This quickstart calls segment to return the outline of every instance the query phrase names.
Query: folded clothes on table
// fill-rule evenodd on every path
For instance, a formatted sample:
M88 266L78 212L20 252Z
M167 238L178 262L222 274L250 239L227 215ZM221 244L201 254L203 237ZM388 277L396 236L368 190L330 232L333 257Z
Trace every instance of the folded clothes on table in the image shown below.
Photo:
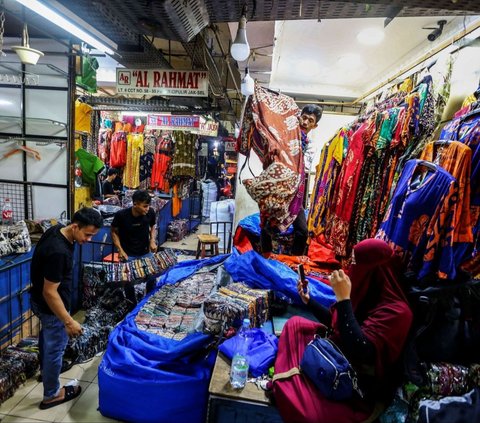
M244 318L249 318L252 326L259 327L269 318L270 296L270 290L253 289L242 283L233 283L219 289L219 291L214 293L207 298L204 303L205 326L207 331L219 334L226 326L239 326Z
M172 285L165 285L153 294L138 313L135 319L138 328L142 330L168 338L179 340L183 339L187 334L193 331L200 314L200 308L205 298L209 295L212 290L216 280L216 273L210 272L199 272L182 281Z

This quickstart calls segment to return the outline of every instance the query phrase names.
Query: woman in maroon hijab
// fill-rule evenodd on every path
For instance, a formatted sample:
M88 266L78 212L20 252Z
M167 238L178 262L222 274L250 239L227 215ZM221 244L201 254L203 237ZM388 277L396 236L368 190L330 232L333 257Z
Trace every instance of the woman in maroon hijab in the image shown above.
M356 398L343 402L332 401L324 398L310 381L304 375L297 375L274 381L273 391L276 402L283 419L287 423L298 423L307 422L324 423L361 422L367 420L375 411L375 404L379 403L391 392L392 372L395 368L405 343L412 321L412 314L403 291L398 283L396 273L397 261L393 251L383 240L367 239L356 245L348 275L342 270L332 272L330 280L337 302L329 310L310 298L308 291L304 293L300 281L297 287L300 296L323 325L300 317L292 317L285 326L279 341L279 350L275 364L275 374L284 373L298 366L302 358L305 347L313 338L317 332L322 332L326 326L332 329L331 338L341 349L358 373L361 387L366 394L364 399Z

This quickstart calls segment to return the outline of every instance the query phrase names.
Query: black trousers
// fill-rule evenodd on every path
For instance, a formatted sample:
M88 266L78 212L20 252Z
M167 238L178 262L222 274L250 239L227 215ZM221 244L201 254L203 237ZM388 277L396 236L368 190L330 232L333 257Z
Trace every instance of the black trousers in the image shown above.
M299 256L304 255L308 238L308 229L305 214L303 207L302 207L293 223L294 237L292 248L291 255L295 256ZM262 228L261 233L261 245L262 253L269 253L273 250L272 244L272 240L271 236L269 232Z

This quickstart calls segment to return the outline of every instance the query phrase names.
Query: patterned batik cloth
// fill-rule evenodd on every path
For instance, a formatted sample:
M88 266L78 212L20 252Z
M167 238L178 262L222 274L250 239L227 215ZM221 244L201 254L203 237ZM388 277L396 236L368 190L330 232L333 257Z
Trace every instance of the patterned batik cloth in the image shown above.
M244 318L249 318L253 327L259 327L269 318L270 296L270 290L253 289L242 283L232 283L220 289L208 297L204 303L205 327L208 332L219 334L225 327L232 326L239 326Z
M415 172L419 164L417 160L410 160L406 164L397 185L395 192L377 236L387 242L404 260L409 270L415 272L420 279L429 276L437 276L443 279L447 278L454 279L456 273L454 264L452 247L453 215L458 187L455 179L438 165L435 172L429 171L419 187L413 188L412 185Z
M196 147L196 135L179 131L176 131L172 134L175 141L175 152L172 164L172 176L188 176L193 178L195 177L196 157L197 148Z
M114 283L125 282L132 282L139 283L147 277L158 276L176 264L176 254L171 250L166 250L155 253L152 257L141 258L127 262L114 263L108 262L97 262L87 263L83 265L83 304L84 308L88 308L96 304L105 291L106 285Z
M153 167L154 161L154 157L156 146L157 138L153 135L146 135L144 138L144 150L142 155L140 158L140 189L144 189L149 190L151 183L151 178Z
M140 158L143 154L144 149L144 145L143 134L128 134L127 139L127 160L123 176L123 183L126 187L131 188L138 188L140 184Z
M75 362L80 363L92 358L100 352L105 350L108 342L108 338L115 325L125 318L129 310L129 302L124 298L123 288L111 288L105 290L98 303L86 311L84 323L82 325L82 334L74 338L70 338L67 346L65 355Z
M242 154L249 155L251 148L257 154L263 164L264 171L257 177L245 180L244 183L248 193L259 205L262 227L266 226L279 229L282 233L292 224L299 212L304 192L304 164L301 143L301 133L298 120L299 110L293 99L285 95L272 92L256 84L254 94L249 98L244 117L239 149Z
M358 184L361 176L363 162L365 158L364 151L365 140L370 140L375 132L376 126L376 115L360 126L353 135L349 144L347 154L335 185L335 192L334 201L331 206L332 218L330 224L330 237L329 241L333 246L337 255L344 256L347 254L347 244L349 235L350 223L352 217Z
M200 316L200 310L205 298L209 295L212 290L216 280L216 273L212 272L198 272L188 278L173 285L165 285L149 297L148 301L144 305L139 311L135 319L135 323L139 329L147 332L156 334L163 337L177 340L181 340L190 333L194 331Z
M455 230L453 234L453 242L473 242L472 224L470 214L470 185L471 163L471 149L467 146L459 142L454 141L443 144L429 143L422 152L420 159L437 163L454 177L457 181L459 186L458 193L458 200L455 208L454 217L454 224Z

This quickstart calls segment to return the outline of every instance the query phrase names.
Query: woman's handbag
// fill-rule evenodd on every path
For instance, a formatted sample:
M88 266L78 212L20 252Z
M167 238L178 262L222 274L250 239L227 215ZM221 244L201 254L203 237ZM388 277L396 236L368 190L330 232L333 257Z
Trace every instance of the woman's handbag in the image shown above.
M340 401L350 399L356 391L360 397L364 396L358 386L356 373L347 359L336 345L328 339L317 335L306 347L300 365L300 371L310 379L321 393L328 399Z

